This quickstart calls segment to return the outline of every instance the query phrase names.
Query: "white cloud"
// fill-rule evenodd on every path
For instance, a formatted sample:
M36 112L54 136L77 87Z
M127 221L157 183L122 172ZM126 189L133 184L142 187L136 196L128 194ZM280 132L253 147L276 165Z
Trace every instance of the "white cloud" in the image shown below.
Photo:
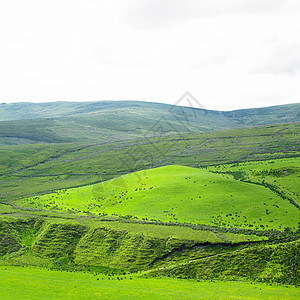
M190 21L195 18L199 18L222 15L229 14L261 14L271 12L281 7L287 1L281 0L218 0L188 0L146 0L142 1L138 0L126 11L125 19L132 25L138 28L159 29L173 25L178 25Z
M284 44L277 47L272 51L266 62L262 65L254 69L253 71L259 73L284 74L291 75L295 76L300 69L300 41L291 43L287 44Z
M88 0L84 1L78 0L11 0L0 2L0 102L25 101L81 101L133 99L173 103L186 91L190 91L205 107L213 109L231 109L260 106L300 101L299 43L295 42L299 38L300 18L300 0L211 0L207 1L199 0L151 0Z
M191 63L189 67L193 69L199 69L214 66L219 66L225 63L228 59L228 54L227 54L224 52L221 53L209 56L202 60L203 61L195 62Z

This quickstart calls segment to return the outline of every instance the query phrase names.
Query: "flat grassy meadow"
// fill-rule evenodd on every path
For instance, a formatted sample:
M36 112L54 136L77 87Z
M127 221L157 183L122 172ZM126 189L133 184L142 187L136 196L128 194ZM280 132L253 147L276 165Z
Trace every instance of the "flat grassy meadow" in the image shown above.
M100 274L77 272L53 271L40 268L27 267L27 268L8 266L0 266L0 295L1 299L238 299L299 299L299 289L295 287L291 287L242 282L216 281L191 281L168 278L145 278L135 275L107 276Z

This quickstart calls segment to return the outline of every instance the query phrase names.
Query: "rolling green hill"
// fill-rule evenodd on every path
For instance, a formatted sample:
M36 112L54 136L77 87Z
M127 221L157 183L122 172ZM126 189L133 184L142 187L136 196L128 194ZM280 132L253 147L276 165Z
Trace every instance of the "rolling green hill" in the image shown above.
M259 230L266 229L274 229L279 230L288 227L297 228L300 217L299 209L273 191L263 186L235 180L228 175L212 173L205 170L179 166L168 166L159 168L145 170L133 173L98 184L72 189L60 190L55 193L23 199L14 202L19 206L78 213L92 215L111 215L127 217L131 219L135 219L168 222L173 222L210 225L222 227L251 228Z
M0 147L0 182L1 186L0 199L6 202L22 197L44 193L49 193L58 189L80 186L104 181L128 173L145 169L175 164L196 167L225 164L236 162L274 159L278 158L299 156L300 146L300 123L271 125L248 128L218 131L182 136L171 136L160 138L139 139L120 142L100 144L52 144L5 146Z
M104 142L128 139L140 137L149 137L174 134L181 135L220 129L227 129L278 123L300 122L300 104L295 104L253 109L249 109L226 112L175 106L164 104L134 101L103 101L101 102L65 102L35 103L17 103L0 105L0 144L52 143L61 143L76 142L83 143Z

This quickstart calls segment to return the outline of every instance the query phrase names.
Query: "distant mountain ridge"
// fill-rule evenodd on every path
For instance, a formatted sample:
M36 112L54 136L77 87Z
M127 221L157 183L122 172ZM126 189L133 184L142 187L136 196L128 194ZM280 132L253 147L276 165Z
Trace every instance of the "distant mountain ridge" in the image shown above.
M82 143L110 141L157 135L174 134L183 134L235 128L283 123L300 122L300 103L260 108L245 109L232 111L218 111L176 106L167 104L137 101L100 101L98 102L59 102L37 103L22 103L0 104L0 144L49 143L65 143L78 142Z
M117 108L127 108L132 107L149 108L151 107L165 110L167 109L171 110L175 105L161 103L140 101L105 101L83 102L74 102L59 101L55 102L50 102L38 103L28 102L6 103L0 103L0 121L21 120L28 119L45 118L62 117L105 110ZM258 108L241 109L229 111L208 110L200 108L188 108L190 109L202 111L213 112L219 115L223 115L237 120L238 121L246 117L253 117L257 115L268 115L271 113L279 113L287 119L291 119L297 116L300 121L300 103L289 104ZM291 112L290 116L286 115Z

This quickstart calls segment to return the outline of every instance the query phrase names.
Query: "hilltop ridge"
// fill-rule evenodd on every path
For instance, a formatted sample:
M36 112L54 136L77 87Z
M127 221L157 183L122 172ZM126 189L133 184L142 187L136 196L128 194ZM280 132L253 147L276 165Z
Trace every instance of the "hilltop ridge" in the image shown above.
M145 137L151 137L157 135L182 135L224 129L229 129L283 123L300 122L300 104L295 104L230 111L216 111L157 103L134 101L101 101L99 102L60 102L38 103L16 103L0 105L0 144L55 143L75 143L105 142Z

